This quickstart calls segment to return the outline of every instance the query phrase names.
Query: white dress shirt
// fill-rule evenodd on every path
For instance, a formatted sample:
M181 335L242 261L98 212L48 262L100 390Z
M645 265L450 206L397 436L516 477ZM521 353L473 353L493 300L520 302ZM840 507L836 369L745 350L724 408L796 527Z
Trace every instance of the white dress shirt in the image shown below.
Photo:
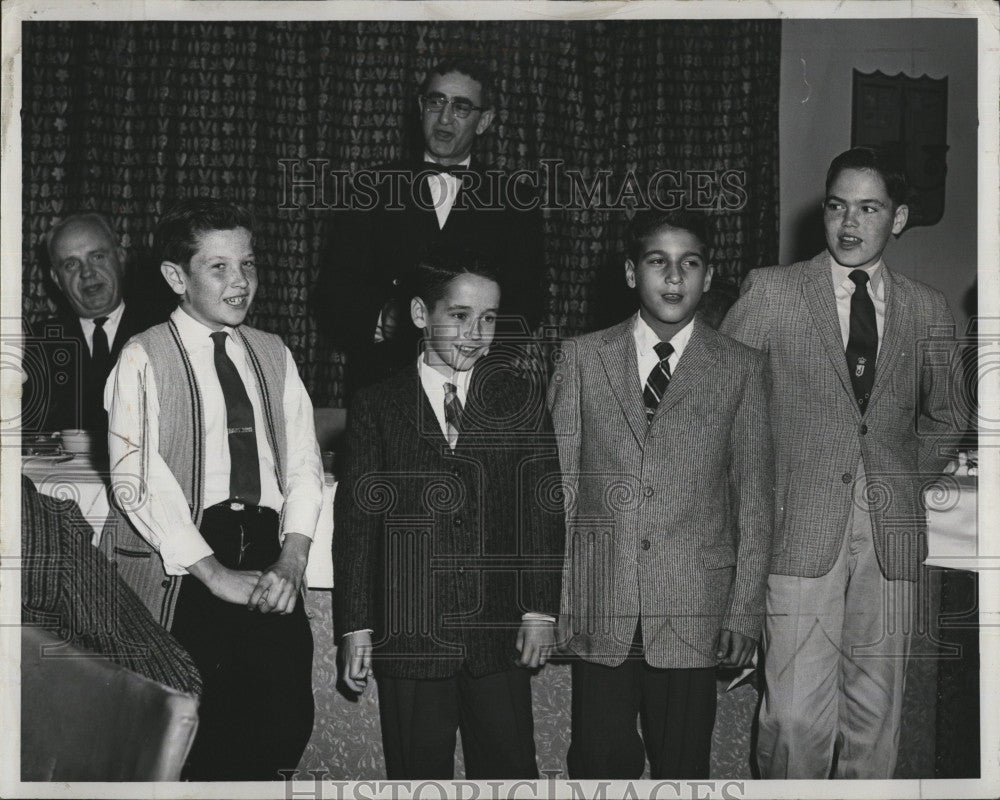
M658 364L660 360L654 348L661 341L658 336L637 312L633 333L636 347L640 390L644 388L647 380L654 366ZM667 358L672 376L693 332L694 320L694 318L669 340L675 351Z
M850 330L850 307L853 294L857 287L848 275L856 268L841 266L831 258L832 277L843 344L846 352ZM885 285L886 279L883 261L879 259L878 263L864 270L870 275L867 288L875 309L878 344L879 350L882 342L886 305L885 298Z
M159 453L159 401L153 373L145 350L134 341L123 351L106 384L104 404L109 413L109 446L113 479L135 485L144 470L147 490L140 493L138 485L132 496L144 498L129 509L129 518L138 531L160 552L167 574L184 575L190 565L214 553L194 524L183 491ZM226 351L240 375L253 407L261 480L260 504L282 514L281 538L290 531L312 538L322 501L323 470L315 434L311 401L300 379L290 352L285 348L286 375L282 404L286 430L285 495L281 494L277 480L274 457L267 439L261 399L241 344L227 327ZM204 508L230 498L230 459L226 421L225 401L214 364L212 331L179 308L171 315L188 354L203 401L205 441Z
M459 178L449 173L440 173L435 175L429 175L427 179L432 201L439 225L439 229L443 229L455 201L461 182ZM453 167L467 169L471 163L471 155ZM425 153L424 162L435 163L435 159Z
M118 327L122 318L125 306L124 302L121 302L111 313L107 315L107 319L103 326L107 339L109 351L112 349ZM85 340L90 354L93 355L93 340L96 324L93 318L84 318L79 318L83 334Z

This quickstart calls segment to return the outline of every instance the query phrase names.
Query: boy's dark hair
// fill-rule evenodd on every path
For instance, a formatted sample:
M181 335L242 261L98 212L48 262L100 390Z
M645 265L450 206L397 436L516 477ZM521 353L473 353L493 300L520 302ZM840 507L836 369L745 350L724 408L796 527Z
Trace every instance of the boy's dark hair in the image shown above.
M154 253L160 261L167 261L180 265L185 272L189 271L190 261L199 247L198 238L203 234L217 230L230 230L241 227L253 232L253 219L248 209L227 201L210 198L191 198L180 201L168 209L159 220L154 233Z
M463 274L470 274L479 276L499 284L499 270L495 262L484 253L468 248L440 245L424 250L411 276L412 296L421 298L429 310L444 297L447 287L451 281Z
M627 255L636 264L640 259L644 240L662 228L668 227L686 231L695 236L701 243L704 251L702 256L707 258L710 244L708 215L705 213L681 209L666 211L641 211L636 213L629 225L627 236Z
M889 146L870 147L866 146L859 146L846 151L835 157L831 163L826 176L825 193L829 196L830 188L841 172L847 169L865 170L873 172L881 178L894 205L894 209L907 202L909 187L903 159L899 149Z
M485 109L493 108L494 96L494 81L492 73L485 63L466 57L460 56L442 60L429 70L420 88L420 94L426 94L432 77L436 75L443 76L451 72L457 72L467 76L480 83L482 91L481 105Z

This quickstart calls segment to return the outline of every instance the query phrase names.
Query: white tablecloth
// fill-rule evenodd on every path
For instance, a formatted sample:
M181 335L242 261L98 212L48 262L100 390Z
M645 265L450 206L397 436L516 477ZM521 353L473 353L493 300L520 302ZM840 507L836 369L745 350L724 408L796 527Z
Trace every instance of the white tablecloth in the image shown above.
M25 456L22 460L22 472L33 481L40 493L63 499L72 499L78 504L83 515L94 530L92 543L97 546L110 510L107 491L109 472L107 464L97 464L88 456L77 454L69 461L56 461L49 457ZM333 527L333 500L337 482L328 474L324 484L322 506L305 576L307 587L313 589L328 589L333 587L332 545Z

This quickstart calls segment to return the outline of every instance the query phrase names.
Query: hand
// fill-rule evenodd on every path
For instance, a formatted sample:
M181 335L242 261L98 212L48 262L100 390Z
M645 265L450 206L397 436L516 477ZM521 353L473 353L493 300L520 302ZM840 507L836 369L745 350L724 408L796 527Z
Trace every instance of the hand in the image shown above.
M261 576L261 572L254 570L231 570L221 565L213 554L204 558L188 567L188 572L203 582L213 595L227 602L244 605L248 603L255 588Z
M739 633L725 629L719 632L715 654L721 665L744 668L750 665L754 653L757 645L757 640L745 636Z
M367 685L368 680L371 675L371 633L366 630L351 633L342 638L340 647L343 666L343 677L346 684L355 692L359 694L363 693Z
M287 533L279 560L261 575L247 602L248 609L269 613L291 614L294 609L303 584L303 577L306 567L311 539L300 534Z
M555 623L546 620L536 619L524 619L521 624L516 639L516 647L521 654L517 662L521 667L536 668L545 665L555 644Z

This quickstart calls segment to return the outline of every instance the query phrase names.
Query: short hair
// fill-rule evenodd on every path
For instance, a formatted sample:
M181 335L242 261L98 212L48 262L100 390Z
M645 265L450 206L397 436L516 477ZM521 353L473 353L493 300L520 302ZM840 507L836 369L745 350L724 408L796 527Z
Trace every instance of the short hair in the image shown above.
M208 198L191 198L180 201L168 209L159 220L154 233L154 252L161 262L166 261L178 264L187 272L192 258L199 246L198 238L205 233L218 230L230 230L241 227L253 232L253 217L245 207L223 200Z
M72 223L81 222L92 223L101 229L115 248L121 248L118 235L107 217L96 212L80 212L71 215L58 222L46 233L45 240L46 250L48 255L50 267L56 267L53 251L55 239L61 231Z
M499 269L494 261L484 253L470 248L444 245L437 245L423 250L411 275L411 293L413 297L420 297L428 308L432 308L444 297L448 285L456 278L465 274L472 274L500 284Z
M905 168L905 163L899 148L887 145L880 146L860 146L852 148L836 156L831 163L826 175L825 192L828 196L832 185L843 170L851 169L871 171L880 177L895 208L907 202L909 191L909 185Z
M482 62L471 58L459 56L442 60L429 70L420 88L420 94L426 94L431 80L434 75L443 76L452 72L460 73L478 82L481 86L481 104L484 109L493 108L494 98L494 79L491 70Z
M629 225L627 236L627 255L634 263L639 261L644 240L662 228L667 227L687 231L699 240L704 250L703 256L707 258L710 244L708 215L704 212L699 212L682 209L665 211L641 211L636 213Z

